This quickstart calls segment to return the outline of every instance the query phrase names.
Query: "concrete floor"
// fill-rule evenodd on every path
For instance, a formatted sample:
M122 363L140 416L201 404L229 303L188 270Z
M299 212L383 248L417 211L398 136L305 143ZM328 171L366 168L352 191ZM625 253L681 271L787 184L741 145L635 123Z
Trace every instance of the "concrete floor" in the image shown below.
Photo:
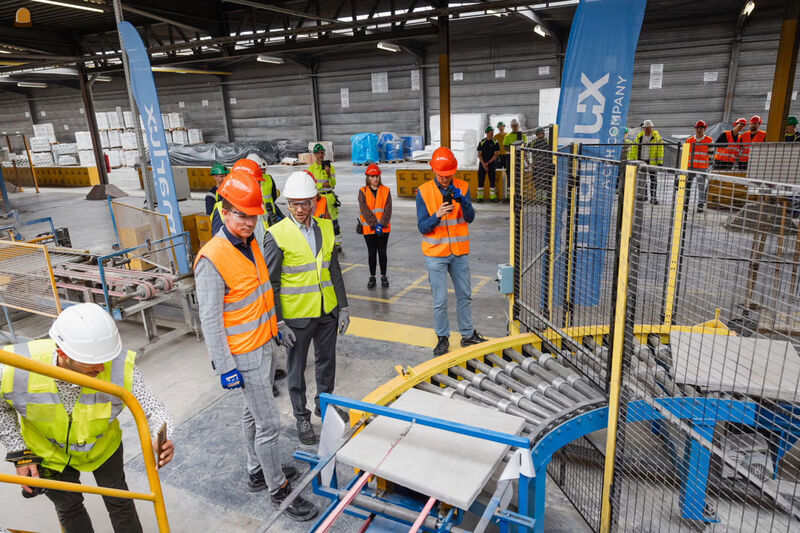
M206 347L189 336L142 357L137 363L148 381L176 418L176 459L161 472L172 531L255 531L272 510L265 493L251 494L244 487L244 453L239 422L241 402L237 392L224 393L210 367ZM393 230L389 242L389 288L366 289L368 270L364 240L353 231L357 214L357 189L364 185L363 167L353 167L348 161L337 163L337 192L342 203L340 218L344 232L344 253L341 257L353 317L427 328L399 343L384 339L371 321L354 321L354 328L338 340L337 393L359 399L395 375L394 365L416 365L430 358L435 338L432 328L432 305L416 223L414 200L394 198ZM473 319L476 329L490 337L505 336L507 300L498 293L494 280L497 264L508 261L508 208L506 204L478 204L478 214L471 228L471 271L473 283ZM26 220L50 215L58 226L68 226L75 249L109 250L114 238L106 203L85 201L86 189L42 189L40 195L27 188L25 192L11 195L11 201ZM0 485L0 526L42 532L59 531L54 512L46 497L23 501L16 486ZM546 531L578 533L589 529L553 482L549 483ZM124 414L126 469L131 489L147 490L141 453L131 417ZM282 392L278 399L284 425L279 442L288 463L298 445L285 384L278 382ZM144 195L132 170L112 171L110 180L131 195L119 201L141 208ZM34 317L15 323L18 334L30 337L45 336L49 321ZM90 495L85 499L98 531L112 530L100 498ZM121 334L127 346L141 345L145 334L137 322L120 323ZM203 193L192 193L192 199L180 203L183 214L203 211ZM157 531L151 504L138 505L145 531ZM311 524L297 524L282 518L272 531L305 532ZM280 188L290 172L301 167L273 166L270 170ZM384 183L396 191L395 169L401 165L384 165ZM334 531L353 531L360 525L356 519L342 518ZM457 329L454 298L451 294L451 329ZM308 373L309 395L314 390L312 369ZM1 463L0 472L13 471L9 463ZM328 501L314 497L321 506ZM91 476L84 476L84 482L91 483ZM319 429L319 418L311 420ZM392 330L391 323L381 329Z

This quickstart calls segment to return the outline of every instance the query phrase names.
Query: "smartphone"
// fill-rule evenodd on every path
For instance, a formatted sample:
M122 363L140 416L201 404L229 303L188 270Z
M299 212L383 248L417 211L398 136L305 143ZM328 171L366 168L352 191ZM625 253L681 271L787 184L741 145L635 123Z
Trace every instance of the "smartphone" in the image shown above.
M160 457L163 451L164 445L167 440L167 425L165 421L160 428L157 435L157 452L156 463L158 467L160 461Z

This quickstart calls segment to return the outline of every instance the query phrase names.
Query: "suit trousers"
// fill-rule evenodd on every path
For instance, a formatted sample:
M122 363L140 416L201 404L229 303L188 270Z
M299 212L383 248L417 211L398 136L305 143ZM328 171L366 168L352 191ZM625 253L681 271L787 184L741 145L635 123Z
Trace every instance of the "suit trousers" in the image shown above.
M287 377L288 389L295 418L310 420L311 413L306 407L306 388L305 373L309 347L312 339L314 343L316 389L315 404L319 408L319 393L332 393L334 389L335 373L336 344L338 329L338 320L333 312L320 317L309 320L305 327L296 327L288 323L296 337L295 345L287 352Z

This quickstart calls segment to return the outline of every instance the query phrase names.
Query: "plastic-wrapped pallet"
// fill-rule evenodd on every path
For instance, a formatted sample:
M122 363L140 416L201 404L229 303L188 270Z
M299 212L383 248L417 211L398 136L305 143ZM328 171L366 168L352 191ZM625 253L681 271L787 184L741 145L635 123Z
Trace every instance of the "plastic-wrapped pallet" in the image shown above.
M121 112L112 111L107 113L108 119L109 129L113 130L114 129L122 129L124 124L124 120Z
M55 163L52 152L40 152L31 154L31 159L35 167L52 167Z
M66 154L64 155L58 155L56 160L57 166L77 166L78 164L77 154Z
M118 130L108 130L108 137L109 141L108 146L111 148L122 148L121 136L121 132Z
M188 144L190 145L203 144L203 135L201 129L188 129Z
M168 114L164 113L161 114L163 127L166 130L170 129L170 119Z
M93 148L92 142L91 133L87 131L79 131L75 133L75 138L78 151L85 150L92 150Z
M104 112L96 112L95 114L96 118L97 126L99 130L105 130L109 129L108 113Z
M451 114L451 138L456 138L454 132L457 130L473 130L483 132L487 122L487 115L483 113L464 113L460 114ZM429 124L431 135L431 142L438 145L441 141L440 122L440 115L432 115L429 120Z
M41 152L49 152L52 150L50 138L46 137L40 137L29 137L29 146L31 151L36 153Z
M172 132L168 131L165 131L166 142L169 144L173 144Z
M123 158L123 165L127 167L133 167L137 164L139 159L139 155L138 150L122 150Z
M98 132L100 133L99 134L101 146L103 148L108 148L109 146L109 139L108 130L102 130Z
M134 128L135 126L133 113L130 111L123 111L123 124L124 128Z
M521 130L526 130L526 124L525 117L523 114L513 113L509 113L505 114L494 114L490 115L489 122L493 127L496 127L496 124L501 121L505 123L507 133L511 131L511 127L510 124L512 119L515 119L519 122Z
M132 131L127 131L120 133L120 137L121 147L125 150L133 150L137 149L136 134Z
M53 151L55 155L72 155L78 153L78 145L75 143L62 143L58 144L53 144Z
M179 113L175 112L175 113L168 113L169 121L169 129L185 128L185 125L183 113Z
M184 145L188 144L188 135L186 130L174 130L172 133L172 140L173 144L180 145Z
M91 167L96 166L95 155L93 150L80 150L78 154L80 166L85 167Z
M55 131L54 127L52 123L44 123L42 124L34 124L33 127L35 137L43 137L47 138L51 142L57 142Z
M105 155L108 156L109 162L111 168L118 168L122 166L122 157L121 150L115 149L105 150Z

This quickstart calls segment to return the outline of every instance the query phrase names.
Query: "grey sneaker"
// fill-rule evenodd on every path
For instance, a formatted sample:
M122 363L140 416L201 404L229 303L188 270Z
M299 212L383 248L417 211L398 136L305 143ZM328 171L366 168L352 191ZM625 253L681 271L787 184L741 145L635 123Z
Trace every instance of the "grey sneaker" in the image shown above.
M299 419L296 424L298 436L299 441L303 444L307 445L311 445L316 444L317 440L315 433L311 424L309 420L303 419Z

